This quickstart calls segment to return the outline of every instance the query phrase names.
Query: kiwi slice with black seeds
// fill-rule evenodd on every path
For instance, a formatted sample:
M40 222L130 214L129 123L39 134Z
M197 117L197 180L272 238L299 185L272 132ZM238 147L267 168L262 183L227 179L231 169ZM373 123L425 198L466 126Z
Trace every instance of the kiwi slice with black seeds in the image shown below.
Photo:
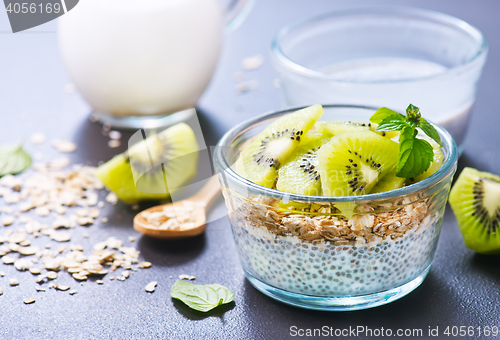
M399 148L397 143L370 131L362 131L360 132L347 132L336 135L326 144L322 146L318 153L319 167L321 178L323 194L326 196L349 196L360 195L369 193L376 184L389 172L395 167Z
M299 146L292 153L286 162L278 171L278 180L276 186L278 190L293 193L316 196L322 195L321 186L321 182L320 175L318 171L318 164L317 153L323 144L327 143L330 138L325 137L313 140L314 137L309 137L309 142ZM309 132L306 136L310 134Z
M381 179L378 182L374 187L370 193L379 193L393 190L398 189L404 187L406 179L405 178L401 178L396 176L396 167L395 167Z
M326 136L330 136L331 137L337 135L341 133L349 132L353 132L370 131L371 123L367 123L346 121L323 121L315 123L315 126L318 132Z
M274 187L277 175L277 171L291 153L300 143L302 138L311 128L324 111L321 105L314 105L283 116L278 119L269 125L242 150L241 155L247 179L253 182L266 187Z
M475 169L466 167L459 176L450 193L449 201L454 213L465 243L467 247L474 250L479 253L488 254L500 254L500 177L487 172L481 172Z
M186 123L180 123L170 127L159 133L151 136L130 147L128 151L118 155L96 169L95 174L109 190L115 192L120 199L128 203L132 203L144 200L156 200L169 198L172 190L178 188L195 176L198 162L198 145L193 131Z

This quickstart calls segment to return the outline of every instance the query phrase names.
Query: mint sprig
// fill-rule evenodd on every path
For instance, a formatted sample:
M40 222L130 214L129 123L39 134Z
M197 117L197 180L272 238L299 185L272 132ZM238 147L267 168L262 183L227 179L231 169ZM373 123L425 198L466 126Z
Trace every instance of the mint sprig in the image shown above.
M429 168L434 156L433 147L426 141L416 137L419 129L439 144L441 144L440 136L434 127L423 118L421 116L419 108L410 104L406 110L406 116L384 107L378 109L370 119L372 123L378 124L376 131L401 131L399 138L399 147L398 160L396 168L396 176L403 178L413 178L423 173Z

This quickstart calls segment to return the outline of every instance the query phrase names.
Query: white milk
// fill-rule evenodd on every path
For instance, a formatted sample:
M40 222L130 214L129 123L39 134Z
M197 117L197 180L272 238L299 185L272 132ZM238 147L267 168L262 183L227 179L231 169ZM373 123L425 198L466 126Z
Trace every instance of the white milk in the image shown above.
M60 19L59 34L61 52L70 77L82 95L97 112L120 116L156 115L174 112L194 106L208 84L216 65L223 37L223 25L222 10L219 0L84 0Z

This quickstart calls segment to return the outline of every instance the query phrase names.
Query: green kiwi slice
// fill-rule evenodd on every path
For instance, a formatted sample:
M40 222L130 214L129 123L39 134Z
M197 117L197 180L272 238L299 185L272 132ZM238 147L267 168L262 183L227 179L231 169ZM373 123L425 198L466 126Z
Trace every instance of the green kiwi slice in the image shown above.
M488 254L500 254L500 177L487 172L481 172L475 169L466 167L461 173L451 191L449 201L455 215L465 243L467 247L474 250L479 253Z
M317 153L321 146L329 141L330 137L325 137L314 140L314 137L309 137L310 141L297 147L292 153L284 164L280 168L278 172L278 180L276 186L278 190L287 192L307 195L320 196L322 193L320 175L318 171L318 164ZM309 132L306 136L310 134Z
M263 186L272 188L275 184L278 169L296 147L301 143L301 139L311 128L324 111L321 105L314 105L283 116L278 119L269 125L242 150L241 154L247 179L255 183Z
M179 123L132 146L127 152L118 155L96 169L95 174L109 190L115 192L120 199L128 203L132 203L144 200L156 200L170 198L170 191L181 186L196 174L198 155L198 145L193 131L186 123ZM134 179L133 171L141 176L136 176L137 183Z
M393 190L401 188L405 185L405 178L401 178L396 176L396 167L393 168L393 169L378 181L378 182L373 188L370 193L379 193Z
M347 132L336 135L326 144L322 146L318 152L319 167L323 193L326 196L349 196L360 195L369 193L376 184L389 172L393 169L397 161L398 149L398 143L370 131L362 131L360 132Z
M346 121L322 121L316 123L315 126L318 132L326 136L330 136L331 137L337 135L341 133L350 132L370 131L371 123L367 123Z

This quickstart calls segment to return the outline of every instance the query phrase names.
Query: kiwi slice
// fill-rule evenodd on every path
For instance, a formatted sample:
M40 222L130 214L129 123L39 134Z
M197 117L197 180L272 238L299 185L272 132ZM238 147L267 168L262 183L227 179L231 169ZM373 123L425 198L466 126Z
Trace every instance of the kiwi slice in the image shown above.
M386 137L390 139L392 139L395 137L399 137L400 133L400 131L375 131L379 124L371 123L370 128L371 131L376 133L384 137Z
M370 193L379 193L393 190L401 188L405 185L405 178L401 178L396 176L396 167L394 167L394 168L378 181L378 182L373 188Z
M278 172L278 180L276 186L278 190L293 193L317 196L321 196L321 182L320 175L318 171L318 162L317 153L321 146L329 141L330 137L325 137L314 140L311 136L308 143L302 144L295 149L284 164L280 168Z
M336 135L326 144L322 146L318 152L319 167L321 178L322 188L324 196L351 196L365 194L369 193L379 180L392 170L396 164L398 152L398 144L390 140L370 131L364 131L360 132L347 132Z
M257 184L270 188L274 186L277 174L277 170L292 152L294 148L300 144L302 136L307 133L324 111L321 105L314 105L283 116L278 119L269 125L242 150L241 154L247 179Z
M170 197L170 191L179 187L195 175L198 157L198 145L193 131L186 123L179 123L132 146L127 152L118 155L96 169L95 174L109 190L115 192L120 199L128 203L132 203L144 200L165 199Z
M340 134L340 133L360 131L370 131L371 123L367 123L346 121L324 121L320 122L316 122L315 126L318 132L326 136L330 136L331 137Z
M479 253L488 254L500 254L500 177L487 172L481 172L475 169L466 167L461 173L451 191L449 201L455 215L465 243L467 247L474 250Z

